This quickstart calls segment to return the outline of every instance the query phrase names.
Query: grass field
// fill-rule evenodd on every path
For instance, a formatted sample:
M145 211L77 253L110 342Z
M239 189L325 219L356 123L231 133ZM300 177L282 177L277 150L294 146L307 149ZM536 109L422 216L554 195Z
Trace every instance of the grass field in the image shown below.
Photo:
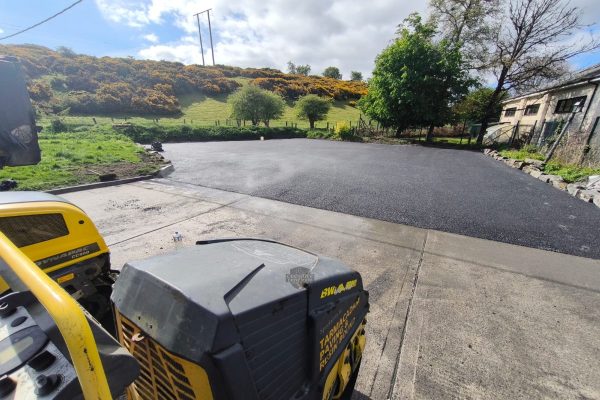
M233 126L236 122L230 119L230 111L227 101L227 95L208 97L198 94L182 96L180 99L183 115L176 117L159 117L158 125L168 126L184 124L194 126L215 126L216 124ZM40 120L41 125L47 124L52 119L59 118L69 124L94 125L92 117L96 119L97 124L112 124L126 121L142 125L148 125L157 124L152 117L129 117L125 115L115 115L111 116L46 116ZM326 120L317 122L316 128L325 128L328 121L331 127L338 122L351 122L354 127L360 116L360 112L357 108L350 106L345 102L334 102ZM309 121L301 120L297 117L292 103L287 103L282 119L271 121L270 126L275 127L281 127L287 124L296 124L300 128L309 128Z
M15 179L18 184L18 190L41 190L98 181L98 175L110 172L116 173L119 178L149 173L157 169L157 163L146 159L144 150L129 139L122 135L100 130L89 130L85 132L57 133L44 133L40 135L39 142L42 152L42 160L37 166L7 167L0 171L0 180L9 179Z

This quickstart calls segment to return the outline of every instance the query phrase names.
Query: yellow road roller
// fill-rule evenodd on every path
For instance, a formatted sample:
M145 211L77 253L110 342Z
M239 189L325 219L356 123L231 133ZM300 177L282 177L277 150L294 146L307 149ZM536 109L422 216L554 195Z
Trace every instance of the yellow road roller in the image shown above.
M7 281L15 282L14 291L0 300L0 377L0 398L75 398L184 399L346 399L351 396L366 342L365 327L369 303L360 275L340 262L273 241L257 239L228 239L199 242L194 246L163 255L126 263L114 286L112 295L117 331L116 341L86 312L89 336L76 323L77 313L64 306L57 311L50 309L61 291L61 301L74 302L62 289L0 234L1 263L0 271Z

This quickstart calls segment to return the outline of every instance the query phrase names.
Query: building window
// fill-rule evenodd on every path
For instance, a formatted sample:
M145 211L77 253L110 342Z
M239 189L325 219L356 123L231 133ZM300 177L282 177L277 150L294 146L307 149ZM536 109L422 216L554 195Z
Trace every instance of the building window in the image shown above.
M517 110L516 107L512 107L514 108L509 108L505 110L504 115L506 117L511 117L515 115Z
M576 97L568 99L563 99L558 101L556 106L555 113L570 113L574 111L574 105L579 102L579 109L575 111L581 111L586 102L587 96L579 96L581 97Z
M534 104L526 106L524 113L525 116L537 115L538 112L540 107L540 104Z

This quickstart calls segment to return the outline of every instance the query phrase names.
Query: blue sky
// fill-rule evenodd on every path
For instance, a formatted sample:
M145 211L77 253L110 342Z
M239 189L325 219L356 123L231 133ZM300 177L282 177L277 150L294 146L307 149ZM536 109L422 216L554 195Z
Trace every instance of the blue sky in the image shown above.
M352 0L239 0L234 3L226 0L85 0L66 13L37 28L1 43L32 43L54 48L65 45L77 52L99 56L133 56L137 58L164 59L192 63L201 63L194 13L212 6L213 36L217 63L244 66L285 68L288 59L300 64L311 64L313 73L319 73L329 65L338 65L346 77L353 70L358 70L369 76L375 55L393 38L396 25L412 12L426 12L426 1L371 0L367 2ZM0 0L0 36L6 35L38 22L71 4L75 0ZM595 0L576 0L572 3L584 9L584 23L592 23L600 19L600 8ZM576 69L600 63L600 52L578 56L571 62ZM207 25L203 18L203 34L206 62L210 61Z

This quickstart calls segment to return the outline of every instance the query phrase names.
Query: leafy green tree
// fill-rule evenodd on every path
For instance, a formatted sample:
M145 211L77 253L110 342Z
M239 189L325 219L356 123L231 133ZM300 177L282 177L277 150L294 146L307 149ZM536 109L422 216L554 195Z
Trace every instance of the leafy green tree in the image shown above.
M324 71L322 76L340 80L342 79L342 75L340 72L339 68L333 66L329 66L331 67L327 67Z
M451 119L451 106L465 94L472 83L463 67L460 51L446 41L434 42L435 29L432 24L422 23L421 18L418 14L412 14L399 30L399 37L376 58L373 76L370 81L368 94L359 101L359 105L363 112L386 127L396 128L397 134L411 126L429 126L427 140L432 141L434 127L443 125Z
M313 94L309 94L300 98L295 105L298 117L309 120L310 129L314 129L314 122L325 119L331 107L331 100Z
M307 64L305 65L297 65L296 68L296 74L300 75L307 76L309 75L311 70L311 66Z
M253 126L257 126L262 121L268 127L270 120L278 118L283 114L285 104L282 97L253 85L247 85L228 97L232 112L232 117L238 120L250 120Z
M494 88L482 87L472 91L454 106L455 120L463 122L480 122L485 116L488 105L494 94ZM507 93L505 91L496 102L495 100L495 107L493 113L494 117L499 116L502 108L500 102L507 97Z
M280 118L283 114L285 106L285 103L283 99L280 95L270 92L266 92L263 105L262 120L265 126L269 127L271 119L275 119Z
M351 71L351 80L354 81L361 81L363 80L363 76L361 72L357 71Z

